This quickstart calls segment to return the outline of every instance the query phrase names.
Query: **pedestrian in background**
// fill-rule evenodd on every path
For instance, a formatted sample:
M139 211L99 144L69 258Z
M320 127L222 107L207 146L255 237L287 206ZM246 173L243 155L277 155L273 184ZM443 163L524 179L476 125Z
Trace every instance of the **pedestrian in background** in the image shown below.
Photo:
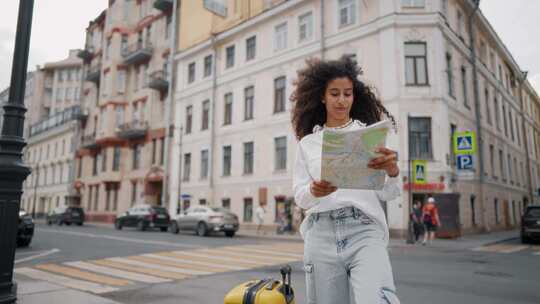
M435 237L435 232L438 230L436 229L441 227L441 222L440 222L438 210L435 204L435 201L433 197L429 197L425 205L422 210L422 218L425 228L423 243L424 247L428 241L430 245Z
M264 231L262 231L263 226L264 222L264 219L266 211L265 208L266 204L265 202L261 202L255 212L255 217L257 225L257 229L256 231L257 235L261 233L261 231L264 235Z
M413 227L413 230L415 238L415 243L419 241L420 237L424 232L424 225L422 221L422 209L421 202L419 201L415 201L413 205L413 209L410 215L410 219L412 223Z

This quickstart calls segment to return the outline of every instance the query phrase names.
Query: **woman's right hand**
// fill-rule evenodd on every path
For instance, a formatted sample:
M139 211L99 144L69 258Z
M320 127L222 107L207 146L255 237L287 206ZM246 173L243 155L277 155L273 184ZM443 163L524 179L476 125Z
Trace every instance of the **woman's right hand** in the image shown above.
M317 197L317 198L326 196L336 191L337 187L326 181L322 180L320 181L313 181L310 185L310 191L313 196Z

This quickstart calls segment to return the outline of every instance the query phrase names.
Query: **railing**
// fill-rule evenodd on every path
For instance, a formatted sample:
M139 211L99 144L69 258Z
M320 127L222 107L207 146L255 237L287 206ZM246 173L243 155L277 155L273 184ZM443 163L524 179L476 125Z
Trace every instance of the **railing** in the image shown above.
M173 0L155 0L153 5L154 7L155 8L162 11L168 11L172 9L173 5Z
M96 139L96 134L94 131L94 133L83 135L81 139L81 146L85 148L93 148L97 146Z
M101 72L101 62L100 62L94 66L92 66L88 69L87 73L86 78L87 81L98 82L100 78Z
M204 0L203 3L204 8L214 13L223 17L227 17L227 6L220 2L215 0Z
M148 78L148 87L161 91L166 91L168 88L169 83L167 75L167 73L163 71L156 71L152 73L151 73Z
M34 136L52 129L65 124L73 120L79 119L79 118L82 113L80 106L75 106L68 108L61 112L52 115L37 123L30 126L30 130L29 137Z
M127 64L136 63L144 60L148 60L152 55L153 51L153 47L151 42L147 42L143 43L141 40L137 42L132 44L122 49L122 55L124 59Z
M123 124L117 127L117 136L121 138L128 139L133 139L140 138L146 136L146 135L148 128L148 122L146 121L141 121L136 120Z
M94 52L94 47L90 46L85 46L85 49L79 51L77 55L79 58L83 59L84 62L87 63L93 58Z

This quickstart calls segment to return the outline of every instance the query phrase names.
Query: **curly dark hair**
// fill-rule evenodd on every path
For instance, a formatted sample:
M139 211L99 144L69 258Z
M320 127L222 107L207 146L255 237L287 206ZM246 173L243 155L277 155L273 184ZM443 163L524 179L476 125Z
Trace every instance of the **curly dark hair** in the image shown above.
M377 122L381 120L383 114L391 120L395 128L396 126L395 119L382 104L380 100L374 94L373 90L357 78L363 73L361 68L349 57L345 56L338 60L323 61L318 59L311 59L306 61L307 67L297 72L298 79L294 83L296 87L289 100L295 103L292 109L292 117L291 121L298 141L305 136L311 134L315 125L323 125L326 121L326 109L324 104L322 103L328 83L332 80L345 77L349 78L353 84L353 101L350 115L352 119L357 119L369 125Z

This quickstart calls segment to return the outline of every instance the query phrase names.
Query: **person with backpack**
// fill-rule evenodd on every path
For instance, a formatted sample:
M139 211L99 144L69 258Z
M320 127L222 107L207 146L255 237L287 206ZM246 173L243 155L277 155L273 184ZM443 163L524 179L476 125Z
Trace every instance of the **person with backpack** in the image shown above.
M440 222L438 210L435 204L435 201L433 197L429 197L427 201L422 210L422 218L425 228L424 238L422 244L424 247L429 240L430 245L435 237L435 233L437 229L441 227L441 222Z
M424 231L424 225L422 221L422 205L420 201L415 201L413 205L413 209L410 215L410 219L411 221L414 234L414 240L416 244L419 240L421 235L423 235Z

